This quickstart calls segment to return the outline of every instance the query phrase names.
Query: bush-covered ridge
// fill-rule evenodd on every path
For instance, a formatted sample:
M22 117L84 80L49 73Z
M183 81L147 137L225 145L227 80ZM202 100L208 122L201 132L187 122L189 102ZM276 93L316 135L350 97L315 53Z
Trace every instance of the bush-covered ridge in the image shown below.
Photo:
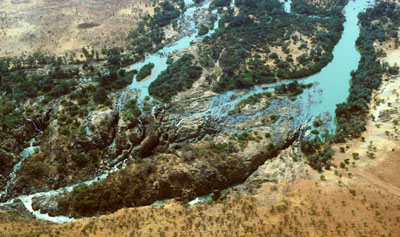
M317 16L329 16L339 14L344 6L347 4L348 0L325 0L321 1L305 0L292 0L291 9L291 11L300 14L310 15Z
M356 43L361 55L361 59L357 70L351 73L352 80L349 97L346 102L337 105L336 111L337 127L335 134L331 136L327 133L320 136L314 136L313 139L301 141L301 148L304 153L308 155L308 159L312 167L321 171L324 166L328 170L331 165L330 159L333 157L333 151L328 144L335 142L343 142L347 139L357 138L360 137L362 132L366 130L367 119L373 90L378 89L381 84L382 77L384 73L398 73L398 68L380 64L377 53L373 45L375 41L382 42L387 40L397 34L397 30L400 26L400 8L393 3L382 2L377 4L374 8L367 9L366 12L359 14L359 19L361 27L360 31L360 35ZM387 23L390 18L390 24L388 28L382 25ZM319 122L315 121L314 126L319 125ZM321 137L326 140L324 142Z
M189 54L184 54L181 58L169 65L167 69L160 74L155 81L152 82L149 88L149 94L165 102L170 102L171 98L180 92L191 88L194 82L199 79L202 73L202 68L195 65L194 60L194 56Z
M218 29L212 36L204 39L199 52L199 61L202 66L211 67L218 61L223 73L218 80L213 82L213 91L220 92L240 88L248 88L256 84L270 83L275 81L279 78L301 78L318 72L328 63L332 60L332 50L340 38L343 28L344 16L339 12L328 18L312 18L307 16L290 14L284 12L282 3L276 0L252 1L236 1L235 5L240 10L236 16L232 10L225 11L220 21ZM297 50L305 53L296 58L292 57L292 46L296 44L300 45ZM283 54L279 56L275 51L282 50ZM308 40L313 44L309 46Z
M378 89L381 83L383 73L387 70L392 73L398 71L393 68L388 68L380 64L377 53L373 45L375 41L382 42L389 39L397 34L397 30L400 25L400 8L393 3L382 2L377 4L374 8L367 9L366 12L360 14L359 17L361 28L360 36L356 43L361 55L361 59L357 70L351 74L352 80L350 90L350 94L346 102L337 105L336 114L338 124L335 139L337 141L343 141L347 138L352 138L359 137L365 129L366 121L369 111L369 106L373 90ZM391 26L386 29L382 25L387 23L390 18Z
M256 169L256 163L277 155L278 148L271 143L265 146L260 154L253 157L246 162L241 161L235 154L245 147L250 140L263 139L249 131L238 135L233 135L228 143L207 143L207 147L184 147L185 154L181 157L169 154L154 156L151 161L146 161L132 165L108 176L106 180L95 183L90 186L82 185L75 188L73 192L59 199L58 203L61 213L71 213L75 216L92 216L98 214L113 212L123 207L129 207L149 205L157 200L175 198L187 201L201 195L209 193L217 189L221 189L244 181L249 173Z

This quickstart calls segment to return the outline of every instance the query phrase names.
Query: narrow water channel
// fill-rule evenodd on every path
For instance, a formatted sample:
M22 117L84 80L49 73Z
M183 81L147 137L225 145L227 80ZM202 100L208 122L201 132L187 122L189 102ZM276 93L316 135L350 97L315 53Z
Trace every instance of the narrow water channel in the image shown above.
M358 24L357 14L369 7L370 1L364 0L358 0L354 1L350 1L345 8L345 14L346 20L342 37L334 49L333 53L334 57L332 62L330 63L319 73L304 79L296 80L305 84L312 83L318 83L313 88L306 90L298 98L301 102L303 108L301 115L295 118L299 122L310 121L314 118L322 114L327 113L333 117L336 108L336 104L344 102L349 94L349 83L351 71L356 70L360 59L360 55L356 48L355 43L360 31ZM193 16L197 8L209 9L209 2L208 2L199 7L194 5L191 0L184 1L189 7L181 18L181 22L186 21L190 25L189 29L190 33L172 45L168 46L156 53L149 56L142 62L129 66L129 70L139 69L150 62L156 64L150 77L143 81L137 82L135 78L129 88L136 91L139 95L139 102L144 100L148 95L148 87L167 66L167 56L190 46L192 41L203 37L198 37L195 27L195 20ZM210 105L207 111L190 115L190 117L201 116L227 116L228 111L243 99L250 96L261 92L265 92L264 88L267 86L272 89L275 85L266 85L262 86L256 86L249 90L242 96L232 100L230 96L238 91L230 91L216 96L207 101ZM32 206L32 199L35 197L46 197L59 195L64 192L71 192L79 183L62 189L25 196L18 197L0 205L1 207L18 199L22 201L27 209L33 213L37 218L52 221L58 223L72 221L75 219L62 216L55 217L51 217L38 211L33 211ZM116 165L114 168L102 175L89 181L83 183L91 186L92 183L106 178L109 173L119 170ZM32 146L25 150L21 156L29 156L35 148ZM207 200L210 196L204 196L197 199L190 203L193 204ZM290 13L290 0L285 2L285 10ZM218 26L218 21L214 24L214 28L207 35L213 34ZM329 129L333 131L335 127L333 120L329 123ZM123 92L119 101L122 105L123 97L127 94ZM182 117L180 121L177 121L177 126L183 120L189 117ZM289 81L279 83L289 83Z

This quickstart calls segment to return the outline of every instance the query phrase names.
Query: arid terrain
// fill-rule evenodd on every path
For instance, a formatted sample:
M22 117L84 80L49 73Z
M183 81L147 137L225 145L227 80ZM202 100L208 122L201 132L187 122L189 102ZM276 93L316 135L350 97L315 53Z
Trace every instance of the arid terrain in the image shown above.
M0 57L7 57L33 54L38 51L44 54L53 55L64 55L70 52L81 51L82 47L94 48L99 51L104 46L110 47L123 45L127 35L132 29L136 28L136 24L140 19L148 14L153 14L153 9L152 2L148 0L87 0L83 1L75 0L71 1L55 0L2 0L0 4Z
M293 162L282 162L286 159L292 159L293 153L282 152L280 156L260 167L258 172L270 169L271 177L277 177L274 182L268 182L268 176L263 175L264 181L245 183L243 190L234 189L227 195L226 200L193 206L186 206L172 201L164 206L145 207L122 209L113 214L100 216L60 225L53 224L38 220L29 220L14 212L1 212L0 232L5 235L20 234L28 234L44 236L156 236L244 236L306 236L400 236L400 180L398 174L398 168L400 164L400 145L397 128L393 121L399 119L398 111L400 105L397 92L400 88L400 77L396 76L389 78L374 95L374 103L371 107L371 118L362 139L349 141L335 146L334 169L319 173L301 161ZM298 167L289 171L293 176L285 176L285 170L294 166ZM394 59L389 55L382 60L390 62ZM400 53L400 50L392 50L393 54Z
M345 57L361 55L358 69L348 70L345 80L341 76L323 78L308 84L296 81L286 85L285 76L302 77L294 69L310 69L305 74L314 74L318 68L329 67L331 51L341 32L348 37L351 28L328 30L343 23L341 1L314 0L296 1L298 11L294 14L270 10L270 17L256 6L251 10L243 0L229 12L229 3L219 2L219 13L201 4L188 6L183 14L178 2L159 4L163 10L153 12L150 0L22 1L0 0L0 57L34 53L38 51L46 55L62 55L80 52L74 58L81 59L82 47L100 49L104 46L125 46L128 32L136 28L130 36L131 50L110 49L105 60L93 61L94 56L87 52L86 62L55 67L35 59L30 67L0 61L0 84L5 92L0 99L0 147L1 183L0 236L297 236L400 236L400 178L398 174L400 163L400 75L396 66L400 65L399 37L388 33L391 27L400 27L400 18L375 18L381 9L360 17L359 23L353 19L354 27L361 27L360 37L369 45L349 40L352 49L357 43L358 51L345 48ZM348 103L348 126L365 122L365 130L356 135L343 134L344 140L330 140L327 130L333 114L318 112L318 116L302 120L302 111L315 110L323 94L336 87L317 87L325 80L344 80L344 88L352 78L351 86L359 84L359 88L350 87L349 98L359 96L362 105ZM266 43L242 33L249 29L276 32L268 48L261 48ZM214 24L225 29L201 38L199 29L206 27L206 31L212 31L215 18L231 23ZM274 26L285 22L296 22L285 34ZM136 25L147 13L155 17L144 22L145 28ZM366 81L373 83L372 75L379 79L376 87L365 87ZM45 221L44 213L54 216L57 223ZM356 94L360 91L371 96L371 102ZM246 39L253 43L255 48L245 49ZM336 111L336 126L344 122ZM305 6L315 6L312 12L301 11ZM334 73L347 70L339 64ZM332 64L342 56L337 50ZM101 62L103 71L92 68ZM356 118L359 107L366 112ZM314 150L313 154L307 152L307 143ZM255 0L266 4L280 2ZM173 47L184 43L181 51ZM322 44L329 38L332 45ZM192 34L195 40L184 40ZM261 29L258 22L265 22ZM157 53L160 46L164 51Z
M321 174L306 166L292 177L283 179L279 183L263 182L245 191L232 191L224 201L194 206L187 206L172 202L163 206L122 209L113 214L96 217L60 225L52 224L37 220L28 220L12 212L2 214L2 224L0 224L0 231L5 234L37 234L41 236L156 236L266 236L391 236L398 236L400 219L400 180L397 174L400 159L399 150L391 151L395 147L399 147L399 141L387 137L384 131L394 126L390 124L384 124L379 128L375 127L376 122L371 121L365 134L365 142L355 141L348 142L344 153L340 152L339 145L336 149L335 163L338 167ZM368 158L366 153L368 146L372 140L376 147L375 159ZM344 168L340 168L340 163L345 163L347 158L351 162ZM360 153L360 158L354 161L352 153ZM277 159L276 166L286 167Z

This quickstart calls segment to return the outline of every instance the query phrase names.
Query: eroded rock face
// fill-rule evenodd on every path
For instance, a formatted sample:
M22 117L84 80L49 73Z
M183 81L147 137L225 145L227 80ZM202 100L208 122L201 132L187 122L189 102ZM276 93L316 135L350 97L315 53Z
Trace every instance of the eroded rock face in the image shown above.
M0 164L2 168L1 171L4 171L10 169L19 161L19 157L16 156L12 153L6 151L2 149L0 149Z
M12 172L13 166L17 163L18 163L21 158L22 157L17 156L12 153L6 151L2 149L0 149L0 168L1 166L0 173L0 186L2 190L5 186L9 178L9 174Z
M153 151L158 144L159 142L159 130L158 132L157 125L153 122L155 121L151 121L149 125L146 128L146 135L143 141L140 143L139 148L139 155L143 157L145 157L150 155L154 152Z
M21 200L17 199L12 203L4 206L4 207L1 208L4 209L8 211L15 212L22 214L26 217L31 218L35 218L33 214L29 211L28 211L24 205Z
M10 134L6 134L0 131L0 149L2 149L8 152L11 152L15 154L15 155L20 153L24 148L25 147L29 146L29 145L28 141L32 139L33 137L37 136L38 132L34 129L32 122L27 120L23 120L19 125L19 127L12 130Z
M219 134L209 141L203 141L192 144L177 144L166 150L170 153L157 153L149 160L138 163L134 163L123 170L112 175L100 184L96 184L85 190L86 195L97 202L98 192L122 190L122 200L129 200L129 204L117 202L109 207L103 207L83 213L82 210L74 209L74 205L80 200L75 198L63 202L63 208L58 210L57 215L68 215L76 217L87 216L113 211L124 206L137 206L148 205L157 200L173 198L183 201L189 201L199 196L243 182L261 165L278 154L279 150L290 146L297 138L297 133L288 128L277 139L269 138L263 138L259 141L249 140L241 151L238 147L225 151L220 150L220 144L225 144L229 142L228 136ZM154 147L152 140L156 137L155 123L149 123L146 130L147 136L138 147L142 149ZM41 206L41 210L47 210L47 202L38 201L37 206ZM254 183L262 182L254 178ZM272 132L271 128L264 131ZM49 209L50 213L56 209Z
M264 164L258 167L256 171L249 176L244 183L244 187L252 189L253 188L264 183L278 183L284 180L293 178L293 176L299 173L303 170L304 166L302 154L299 147L297 142L286 149L281 151L278 156L272 159L267 160Z
M188 103L176 101L171 104L159 106L154 115L142 114L137 120L125 121L121 118L120 109L116 106L91 109L90 114L76 117L80 125L86 128L85 136L72 135L66 136L60 133L60 124L57 120L57 113L52 112L48 123L36 122L47 126L45 132L39 136L41 150L25 161L12 188L11 195L28 194L56 189L94 178L122 161L130 162L127 168L113 174L104 181L89 188L86 195L102 194L106 189L123 197L111 207L104 206L91 213L84 213L72 203L79 201L77 197L71 198L60 207L58 202L60 197L40 197L33 200L34 208L53 215L64 215L77 217L109 212L125 206L135 206L148 205L157 200L174 198L183 201L187 201L199 196L243 182L262 164L277 155L279 151L291 145L298 135L299 123L293 119L299 111L294 102L282 97L265 100L253 105L246 105L241 113L235 114L228 113L233 107L229 105L229 97L214 100L209 96L200 98L194 97ZM274 177L266 171L257 171L258 177ZM252 178L254 185L266 180L256 178ZM39 174L34 171L38 166L41 170ZM202 96L198 92L194 91L194 96ZM97 197L88 196L97 202ZM215 103L221 106L214 108ZM271 120L271 115L277 117Z
M284 149L292 144L298 138L299 124L294 123L290 117L294 114L285 108L284 100L277 100L274 110L280 117L276 122L267 124L263 123L263 112L268 119L270 110L264 106L255 106L248 115L214 117L210 116L196 116L184 119L178 124L170 118L168 109L159 110L155 118L151 116L141 117L139 123L133 127L119 117L118 113L111 109L105 109L98 111L93 111L90 122L94 127L88 135L86 142L91 145L84 146L81 140L70 141L74 144L62 149L62 139L56 136L58 130L55 124L51 123L47 129L47 135L51 142L43 145L43 154L52 150L53 161L48 161L49 164L55 164L59 158L66 154L82 151L88 147L99 147L101 162L95 166L107 168L108 160L112 160L118 157L118 162L127 159L136 161L124 170L112 175L100 184L89 187L88 196L92 192L114 191L115 187L128 193L135 190L132 194L123 198L124 202L117 204L110 209L104 208L91 213L84 213L74 208L72 203L78 200L73 199L64 203L61 209L58 205L59 197L49 197L37 198L33 200L34 208L53 215L63 215L77 217L109 212L124 206L137 206L148 205L157 200L173 198L183 201L191 200L199 196L243 182L249 177L249 185L255 185L263 182L279 180L269 170L272 164L279 168L285 168L269 160L277 155L279 150ZM68 172L68 181L60 183L60 174L51 174L36 185L28 180L23 180L15 184L15 193L31 193L39 191L49 190L75 183L85 179L78 173ZM219 144L227 144L233 141L229 138L240 133L246 128L254 132L242 145L240 138L234 141L236 147L226 151L219 151ZM86 172L84 178L93 177L90 173ZM142 161L142 158L151 156L150 160ZM109 147L114 138L115 146ZM265 166L269 167L264 169L256 169ZM268 139L264 134L269 134ZM68 160L74 159L68 156ZM251 115L261 113L257 116ZM250 176L256 170L255 174Z
M137 145L143 140L144 134L143 128L141 126L137 126L131 129L122 128L120 127L117 132L116 135L116 149L121 151L129 149Z
M95 133L94 137L88 136L89 140L92 140L97 142L96 144L105 146L109 144L113 141L115 133L116 125L118 117L118 111L108 108L109 109L98 111L94 111L92 114L92 119L91 124L93 124L95 128Z
M110 160L113 154L103 152L113 141L115 134L118 115L118 111L108 108L93 111L89 123L93 129L88 132L84 138L75 134L68 136L60 134L60 126L57 119L56 113L46 113L55 117L47 124L45 132L36 138L41 150L25 159L17 173L17 177L11 186L8 196L13 197L23 194L28 194L56 189L86 180L92 178L104 169L109 169L102 160ZM45 118L37 118L40 122L35 121L35 124L40 124L45 125Z
M34 197L32 200L32 206L33 210L39 210L41 206L42 207L46 207L45 211L50 215L48 216L56 216L58 211L58 206L55 197L43 196L45 197Z
M210 118L204 116L200 116L198 117L197 117L186 119L179 123L179 127L177 129L175 137L176 142L190 141L194 141L202 139L203 137L207 135L211 135L217 132L218 132L219 129L218 129L220 121Z

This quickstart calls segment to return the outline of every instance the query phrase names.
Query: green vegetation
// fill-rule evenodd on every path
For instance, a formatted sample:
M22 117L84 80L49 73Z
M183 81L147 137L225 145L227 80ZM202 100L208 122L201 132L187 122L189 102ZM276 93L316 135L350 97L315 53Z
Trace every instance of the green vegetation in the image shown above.
M313 126L316 127L320 127L324 124L323 123L321 119L315 119L313 123Z
M275 88L275 92L278 94L282 94L290 96L288 97L295 96L296 96L304 92L302 91L307 88L311 88L312 86L312 84L308 84L306 85L300 84L296 81L294 82L287 84L289 85L282 84L276 87Z
M19 122L20 124L22 117L23 119L23 115L20 111L16 111L15 108L16 108L15 104L10 101L5 100L1 99L3 100L0 100L0 123L1 131L7 133L9 133L12 129L16 127Z
M225 152L225 154L230 154L238 151L235 145L231 142L227 143L218 143L216 144L211 148L213 152L218 153L216 154L221 154Z
M99 86L102 88L106 90L121 89L132 83L133 76L136 72L126 72L126 71L122 69L117 71L115 70L110 71L101 75L98 75L96 79L95 80L99 82Z
M137 100L130 100L125 104L123 109L122 112L122 117L123 121L128 122L128 123L130 127L134 127L138 124L139 120L138 118L141 114L141 110L140 109L137 105Z
M292 0L291 11L300 14L319 16L330 16L340 14L341 11L343 7L347 4L348 0L334 0L326 1L325 0L323 4L319 3L317 4L319 5L313 5L309 3L311 1L307 0L294 0L293 2Z
M153 17L150 21L150 22L149 26L153 28L154 26L163 27L169 25L173 19L175 19L180 16L180 11L176 8L170 3L170 2L166 1L160 3L160 7L156 7L155 9L155 13Z
M134 63L138 61L143 58L138 56L134 56L129 53L125 53L125 52L124 48L118 47L114 47L109 49L103 48L102 50L102 54L105 54L107 57L107 61L111 70L117 70L120 68L119 67L128 65Z
M272 94L268 92L264 93L261 93L250 96L248 98L244 99L238 103L236 104L234 109L228 112L228 115L232 115L235 114L240 113L242 108L243 108L247 105L254 105L258 103L260 103L263 98L271 98L272 96ZM264 106L267 107L269 104L268 100Z
M181 11L177 8L169 1L165 1L160 3L160 7L155 7L155 13L152 17L148 16L144 17L143 21L139 23L137 28L129 33L127 40L129 43L127 49L131 51L134 55L134 62L139 61L144 58L146 53L150 53L155 52L159 49L163 47L162 41L165 40L165 35L161 28L170 24L180 16ZM179 2L179 8L183 11L184 5L183 0Z
M198 35L201 36L207 34L209 32L209 28L207 26L203 25L202 24L199 30Z
M22 105L28 99L34 98L42 96L41 103L45 104L52 100L67 94L76 89L77 83L74 78L79 76L79 69L75 68L63 69L59 66L55 66L48 74L27 74L26 68L13 64L23 61L22 59L17 61L8 59L0 59L0 90L2 94L0 101L0 126L2 130L8 134L12 134L10 131L23 121L25 112L33 113L33 108L24 109Z
M315 136L313 139L309 140L302 140L301 142L301 146L300 146L303 153L306 154L311 167L319 171L322 171L322 168L330 169L331 165L332 165L330 160L334 154L334 152L331 148L330 146L325 146L318 136Z
M61 101L62 106L63 104L64 109L57 114L57 123L59 126L59 130L58 130L61 135L68 136L75 136L81 140L85 139L86 133L85 129L81 125L77 118L88 116L88 110L86 105L81 105L73 103L72 100L77 100L79 97L81 101L83 98L87 98L89 93L93 91L93 88L89 88L84 88L71 94L71 100L65 100Z
M335 139L336 142L343 142L347 138L355 138L360 137L361 133L365 130L366 121L369 110L369 103L371 99L372 91L380 86L382 78L382 74L385 70L379 62L373 45L375 41L382 42L390 38L394 35L392 31L400 26L400 8L393 3L381 2L374 7L367 10L359 15L359 19L361 24L361 30L360 35L356 43L361 54L361 59L357 70L351 74L352 80L349 97L345 103L338 104L336 110L337 123L338 123ZM381 16L385 16L392 20L386 33L383 24L387 21Z
M355 138L360 137L362 132L365 131L366 120L368 116L369 108L369 103L371 99L372 91L380 86L383 74L385 70L389 73L389 67L380 65L378 58L373 45L375 41L382 42L392 37L394 28L398 29L400 25L400 8L393 3L381 2L373 8L367 9L366 12L359 14L359 18L361 25L360 35L356 43L361 54L361 59L357 71L351 73L352 79L350 90L350 95L345 103L338 104L336 109L337 129L334 136L325 135L325 143L317 136L310 140L305 140L301 141L301 149L307 156L311 166L316 169L321 171L323 167L328 169L331 165L330 160L333 154L333 152L327 143L336 142L344 142L346 138ZM366 156L372 159L375 155L372 144L371 144ZM386 31L383 25L387 20L381 16L386 16L392 21ZM352 155L355 160L360 158L359 153L353 153ZM345 164L341 163L341 167L345 168ZM344 147L341 151L345 151ZM316 125L314 120L314 126Z
M140 70L137 75L136 78L137 81L141 81L142 80L151 74L152 70L153 69L155 65L153 63L149 63L145 65L140 69Z
M77 68L66 69L64 70L57 66L54 71L50 71L49 74L50 77L54 79L63 79L74 78L79 76L79 69Z
M209 37L205 37L201 45L199 54L201 65L206 66L212 65L218 61L223 72L218 81L213 81L213 91L222 92L239 88L248 88L254 85L275 82L278 78L301 78L315 73L321 70L326 64L332 60L332 50L340 38L343 28L344 16L339 12L328 19L318 18L312 18L305 16L288 14L284 12L282 3L276 0L239 0L234 3L241 11L235 16L231 10L226 11L220 21L218 31ZM312 48L309 53L305 54L300 57L303 67L295 67L290 64L293 60L288 47L291 42L302 42L307 47L306 42L295 33L299 32L301 36L308 36L312 41ZM275 53L271 53L271 47L280 47L288 58L281 58ZM265 64L271 59L275 62L273 66Z
M77 84L73 78L77 76L79 72L77 69L65 70L60 69L60 67L56 67L54 71L50 71L48 75L43 74L28 76L22 69L14 72L6 69L6 71L0 74L0 91L5 94L5 98L9 100L16 100L18 103L27 99L28 98L34 98L43 95L47 96L45 102L59 97L68 93L76 88ZM8 64L3 64L4 68L8 67Z
M159 99L164 102L169 102L173 96L180 92L188 89L192 86L194 82L200 78L202 72L202 68L194 65L194 56L189 54L184 54L181 58L169 65L167 69L160 74L155 81L152 82L149 88L149 94Z
M232 0L216 0L212 1L212 7L220 7L229 6L229 5L231 1Z

